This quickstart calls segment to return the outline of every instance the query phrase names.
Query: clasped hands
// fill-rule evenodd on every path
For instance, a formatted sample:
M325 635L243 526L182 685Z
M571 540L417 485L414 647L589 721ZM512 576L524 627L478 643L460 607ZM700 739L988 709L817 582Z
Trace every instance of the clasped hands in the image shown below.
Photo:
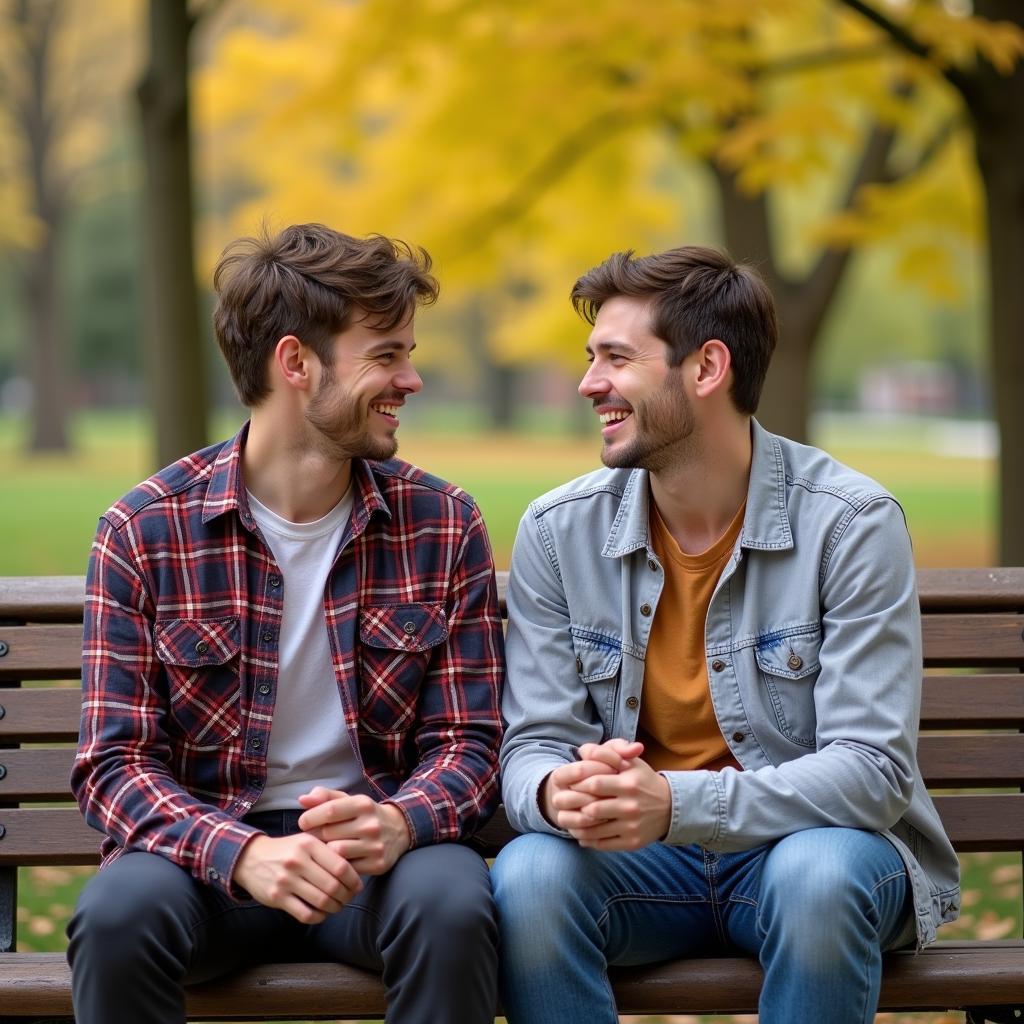
M299 819L300 833L276 838L261 833L247 842L236 864L233 879L261 904L284 910L303 924L315 924L341 909L364 887L360 875L384 875L412 843L403 813L392 805L378 803L368 796L348 794L318 786L298 798L305 811Z
M643 743L612 739L600 744L587 743L579 748L579 761L560 766L546 777L541 794L541 808L548 820L567 831L584 847L608 851L635 850L665 837L671 821L671 791L667 780L641 759Z

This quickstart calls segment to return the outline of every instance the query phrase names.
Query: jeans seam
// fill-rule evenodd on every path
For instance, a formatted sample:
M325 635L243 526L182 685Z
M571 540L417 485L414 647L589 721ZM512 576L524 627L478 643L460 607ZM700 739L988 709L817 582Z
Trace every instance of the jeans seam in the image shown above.
M635 902L673 904L691 904L708 902L704 897L682 894L653 894L633 892L629 893L617 893L605 902L601 915L594 921L598 928L603 927L609 918L610 910L616 904L626 902Z

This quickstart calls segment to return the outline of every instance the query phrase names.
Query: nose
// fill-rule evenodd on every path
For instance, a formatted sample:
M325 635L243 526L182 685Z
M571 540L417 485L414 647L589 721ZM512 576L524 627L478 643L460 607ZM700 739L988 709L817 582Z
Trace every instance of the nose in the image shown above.
M595 361L589 365L588 369L581 380L577 390L582 397L591 399L609 393L610 387L602 372L599 368L599 364Z
M417 393L422 390L423 383L422 378L411 364L407 364L394 379L394 383L396 388L406 393L413 394Z

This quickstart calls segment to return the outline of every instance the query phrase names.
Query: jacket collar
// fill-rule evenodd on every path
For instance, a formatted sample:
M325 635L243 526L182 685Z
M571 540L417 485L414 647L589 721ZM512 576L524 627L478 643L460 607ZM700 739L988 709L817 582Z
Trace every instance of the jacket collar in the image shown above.
M779 550L792 548L794 544L787 506L786 473L780 438L762 428L756 419L751 419L752 458L744 520L739 544L745 548ZM636 550L649 548L649 472L636 468L628 476L616 516L602 550L602 556L610 558L622 557Z
M202 520L204 524L231 511L236 511L243 525L250 531L255 528L255 521L250 510L247 492L242 477L242 455L249 428L248 420L231 441L225 444L214 462L203 505ZM362 533L374 512L380 511L390 517L391 511L380 489L372 469L373 464L361 459L352 459L353 494L354 498L352 520L353 536Z

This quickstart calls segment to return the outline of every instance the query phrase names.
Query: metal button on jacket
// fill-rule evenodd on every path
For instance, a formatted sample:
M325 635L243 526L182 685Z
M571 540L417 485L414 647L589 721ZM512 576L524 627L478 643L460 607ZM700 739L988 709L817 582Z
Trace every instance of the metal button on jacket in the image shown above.
M404 622L403 628L406 634L411 634L415 633L416 629L415 623L411 621Z
M200 640L196 642L194 649L196 653L200 655L203 655L207 653L209 649L209 644L204 640Z
M625 703L628 708L632 709L636 709L639 705L639 699L635 696L631 696L626 699Z
M641 605L640 610L641 614L645 616L650 616L652 612L652 608L650 604L646 603Z
M802 658L794 653L791 654L787 661L787 665L791 670L795 671L801 668L803 664Z
M711 664L712 671L718 672L722 671L725 667L725 662L719 659L715 659Z

